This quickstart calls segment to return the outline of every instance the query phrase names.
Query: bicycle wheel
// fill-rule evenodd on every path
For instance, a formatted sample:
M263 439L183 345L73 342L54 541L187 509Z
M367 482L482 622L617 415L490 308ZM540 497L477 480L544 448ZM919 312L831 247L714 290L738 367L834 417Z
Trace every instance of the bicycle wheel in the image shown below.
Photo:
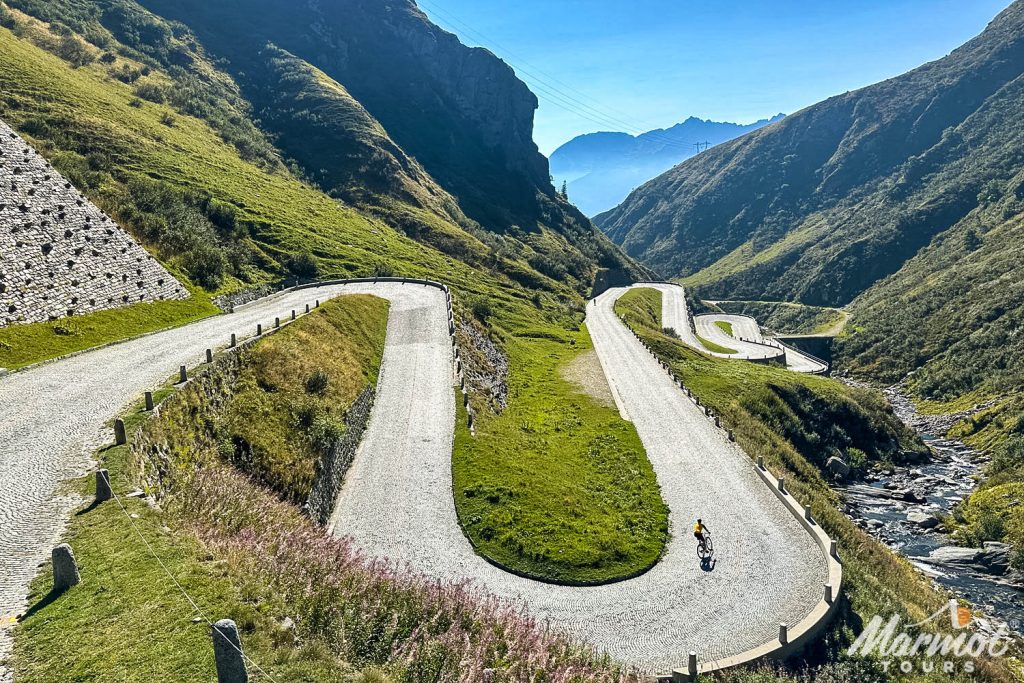
M705 534L705 542L707 553L707 557L713 556L714 552L713 544L712 539L710 534Z

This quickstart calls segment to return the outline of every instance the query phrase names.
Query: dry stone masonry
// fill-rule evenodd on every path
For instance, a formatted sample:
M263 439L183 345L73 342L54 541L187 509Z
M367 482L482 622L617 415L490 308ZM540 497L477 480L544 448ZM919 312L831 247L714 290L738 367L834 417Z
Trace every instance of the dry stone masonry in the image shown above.
M188 298L188 291L121 228L82 195L42 157L7 125L0 120L0 327L19 323L40 322L143 302Z

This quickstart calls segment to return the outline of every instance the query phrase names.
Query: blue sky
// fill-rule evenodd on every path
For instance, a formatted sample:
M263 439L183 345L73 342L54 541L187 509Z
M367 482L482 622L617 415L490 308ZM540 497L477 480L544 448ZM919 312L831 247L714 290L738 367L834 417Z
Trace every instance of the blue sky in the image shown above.
M746 123L782 112L791 113L830 96L880 81L942 56L980 32L995 15L1010 4L1009 0L602 0L419 0L420 7L438 24L455 33L468 45L484 45L513 65L542 101L536 117L535 140L545 154L578 134L600 130L621 130L634 133L671 125L691 116Z

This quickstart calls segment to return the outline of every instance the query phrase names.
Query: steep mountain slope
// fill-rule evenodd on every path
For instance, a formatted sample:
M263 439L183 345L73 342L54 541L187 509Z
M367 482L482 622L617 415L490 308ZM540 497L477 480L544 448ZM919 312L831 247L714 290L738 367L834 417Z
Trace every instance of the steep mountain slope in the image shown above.
M1024 162L1019 144L1018 87L1024 68L1024 6L1019 1L1006 10L979 36L945 58L888 81L830 99L688 161L634 192L622 205L596 221L631 254L669 275L687 276L706 293L729 298L791 299L819 305L845 304L879 279L895 272L935 236L957 224L979 205L978 196L989 183L1008 183Z
M10 117L82 190L105 193L99 203L169 264L211 291L223 291L282 277L408 269L410 261L378 248L355 259L346 252L357 240L341 238L331 247L282 225L280 211L253 213L254 199L223 190L232 175L217 179L162 170L151 160L125 163L144 150L160 158L162 144L191 149L195 125L206 126L242 160L270 181L313 185L345 203L352 221L383 225L423 245L437 257L452 257L516 286L566 293L570 299L588 291L601 269L619 277L642 273L551 188L545 161L531 141L534 98L508 67L484 50L471 50L428 22L412 2L319 4L261 0L215 4L167 3L168 17L130 0L86 4L49 0L14 0L1 6L0 23L12 31L4 40L34 45L57 56L75 70L107 80L80 108L67 109L47 103L29 89L17 97L19 66L4 99ZM121 108L86 116L93 103L121 89L136 112L115 122L109 117ZM161 126L145 135L158 145L137 145L137 121L143 113L155 114ZM324 69L277 44L310 54Z
M696 144L716 145L762 127L784 117L779 115L750 124L721 123L692 117L667 129L658 129L637 136L616 132L603 132L581 135L566 143L553 152L549 158L551 171L557 188L567 181L570 200L588 216L609 210L623 201L630 191L697 153Z

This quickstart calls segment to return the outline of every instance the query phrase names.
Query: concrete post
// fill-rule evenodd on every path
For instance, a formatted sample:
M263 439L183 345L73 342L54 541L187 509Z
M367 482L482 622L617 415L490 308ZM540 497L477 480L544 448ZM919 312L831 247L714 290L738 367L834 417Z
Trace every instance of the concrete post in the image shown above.
M257 329L256 336L261 336L262 334L262 324L257 324Z
M837 540L831 540L830 547L830 554L833 558L837 559L839 558Z
M279 317L275 317L274 326L275 330L276 329L280 327L280 319Z
M805 520L809 522L813 522L814 521L812 515L811 510L808 505L808 507L804 507L804 516Z
M720 428L721 427L721 423L720 419L721 418L716 415L714 419L715 422L715 426Z
M106 501L112 499L112 492L109 480L109 474L107 469L101 469L96 472L95 495L95 500L97 503Z
M212 363L213 361L213 353L212 349L206 349L206 362L208 363Z
M74 554L71 547L67 544L61 544L52 550L51 554L53 574L53 592L59 594L80 583L81 579Z
M761 470L765 469L764 459L763 456L758 456L757 461L757 465Z
M296 311L293 309L291 312L291 320L296 320Z
M305 313L307 313L307 315L310 311L310 305L307 303L305 306Z
M186 382L188 378L187 369L185 365L181 365L179 369L179 379L182 384Z
M231 333L230 347L233 348L237 345L237 338L235 333Z
M782 645L788 644L788 625L785 623L780 623L779 632L779 640Z
M122 445L127 443L127 437L125 424L122 419L119 418L114 420L114 427L115 445Z
M778 480L778 490L783 493L786 493L784 477L779 477Z
M150 391L146 391L144 397L145 395L145 407L146 411L150 411L154 410L154 404L153 393Z
M728 432L728 436L729 440L735 442L736 440L734 432L731 430L727 430Z
M693 650L688 653L688 662L687 667L688 673L691 679L695 681L698 674L697 655Z
M213 625L211 633L213 644L218 683L247 683L248 679L237 626L232 620L224 619Z
M320 302L321 301L317 300L315 302L315 307L318 308L320 307Z
M833 586L830 584L824 584L824 599L826 603L831 605L834 601L833 590Z

